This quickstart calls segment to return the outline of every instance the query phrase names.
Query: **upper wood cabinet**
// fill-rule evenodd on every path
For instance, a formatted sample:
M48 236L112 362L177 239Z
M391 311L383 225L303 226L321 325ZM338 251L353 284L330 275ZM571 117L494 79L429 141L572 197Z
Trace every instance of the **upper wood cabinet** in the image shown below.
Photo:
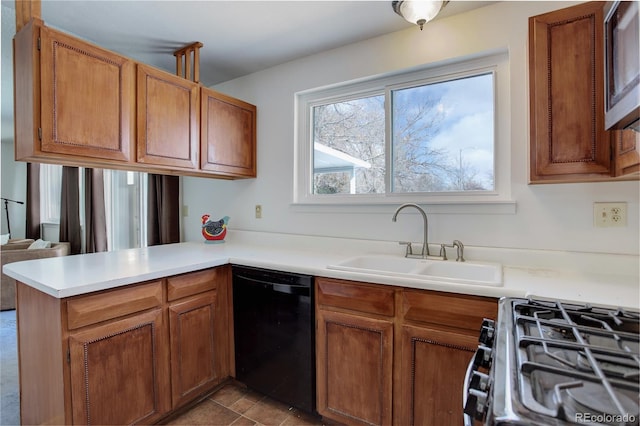
M202 87L184 78L134 61L45 26L41 20L32 20L14 37L15 132L16 160L80 166L143 171L154 173L230 178L256 177L256 106Z
M177 168L196 169L198 166L199 128L199 85L185 79L145 65L137 64L137 162Z
M250 104L209 89L201 88L201 170L234 176L256 177L256 107Z
M612 132L605 131L604 114L604 65L603 2L590 2L529 18L530 139L530 183L605 180L617 175L628 173L630 169L618 169L612 156L612 142L617 136Z
M640 133L630 130L613 131L613 139L615 170L615 175L617 176L626 175L632 173L636 173L640 172Z
M36 160L58 155L79 157L127 163L131 158L131 146L135 130L134 123L134 64L131 60L49 28L37 25L32 21L15 37L14 60L15 92L16 156L18 160Z

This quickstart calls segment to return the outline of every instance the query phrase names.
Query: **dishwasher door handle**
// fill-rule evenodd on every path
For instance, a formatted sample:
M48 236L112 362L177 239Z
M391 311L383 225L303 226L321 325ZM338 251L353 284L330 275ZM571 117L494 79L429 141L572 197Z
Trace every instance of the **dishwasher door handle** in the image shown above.
M308 286L287 284L275 283L267 281L249 277L242 275L236 275L237 278L247 281L253 284L257 284L261 285L265 288L269 288L274 291L288 294L295 295L310 296L310 287Z

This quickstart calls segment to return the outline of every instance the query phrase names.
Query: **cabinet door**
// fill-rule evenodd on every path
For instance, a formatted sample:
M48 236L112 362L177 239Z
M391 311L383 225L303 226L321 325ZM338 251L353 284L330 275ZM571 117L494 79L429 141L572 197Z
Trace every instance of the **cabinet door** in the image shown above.
M146 164L189 169L196 169L198 164L199 129L199 86L195 83L185 79L145 65L137 64L137 128L138 132L137 141L137 162Z
M393 355L393 323L389 321L324 310L317 310L317 409L321 415L345 424L354 425L389 425L392 421L392 377Z
M404 325L402 329L402 339L399 398L400 404L399 423L405 425L463 425L462 401L464 377L467 366L477 346L477 336L466 335L461 332L444 331Z
M201 161L200 168L204 171L208 171L231 176L244 177L256 177L256 106L247 103L203 87L201 95Z
M619 130L613 132L614 136L613 136L616 176L620 176L640 172L640 133L630 130Z
M89 328L84 331L71 334L69 339L73 424L117 424L150 423L158 419L170 409L169 379L166 329L161 308L113 322Z
M605 131L604 110L603 2L591 2L529 18L530 118L530 182L556 180L564 181L607 178L612 175L610 152L610 133Z
M216 384L221 380L221 373L217 367L216 358L219 352L217 345L221 342L215 331L216 315L216 294L213 290L205 293L172 303L169 307L171 361L172 393L173 406L176 407L199 395Z
M46 152L111 160L128 161L131 156L130 148L134 133L134 66L132 61L108 51L53 30L43 27L41 31L41 151Z

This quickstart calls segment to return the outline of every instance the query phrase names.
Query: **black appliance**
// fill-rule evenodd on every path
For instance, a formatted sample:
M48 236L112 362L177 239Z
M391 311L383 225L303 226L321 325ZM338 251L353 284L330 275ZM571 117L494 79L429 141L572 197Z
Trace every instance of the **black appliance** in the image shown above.
M640 314L634 311L593 306L585 304L529 299L504 298L499 301L498 321L485 320L481 330L478 349L467 370L464 395L465 424L502 425L638 425L640 414Z
M315 358L313 276L233 265L233 283L234 330L235 350L236 379L256 391L309 413L315 414Z

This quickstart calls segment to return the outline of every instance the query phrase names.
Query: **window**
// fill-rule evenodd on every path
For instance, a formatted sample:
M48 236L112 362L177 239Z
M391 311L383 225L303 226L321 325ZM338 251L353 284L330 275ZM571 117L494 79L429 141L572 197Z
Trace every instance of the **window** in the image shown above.
M105 210L107 226L108 251L146 246L146 221L147 173L126 171L104 170L104 180ZM56 240L59 232L62 166L58 165L40 164L40 201L41 219L44 239ZM80 212L81 227L84 227L84 207L83 172L81 167L79 176Z
M41 164L40 169L40 219L42 223L59 224L60 220L61 200L61 190L62 166L57 165Z
M377 203L406 201L433 202L489 202L509 199L508 88L508 61L505 53L452 64L300 93L296 96L298 119L295 198L296 203Z
M128 171L104 170L105 196L105 208L107 227L108 251L130 248L145 247L147 243L147 231L146 227L147 209L147 173Z

